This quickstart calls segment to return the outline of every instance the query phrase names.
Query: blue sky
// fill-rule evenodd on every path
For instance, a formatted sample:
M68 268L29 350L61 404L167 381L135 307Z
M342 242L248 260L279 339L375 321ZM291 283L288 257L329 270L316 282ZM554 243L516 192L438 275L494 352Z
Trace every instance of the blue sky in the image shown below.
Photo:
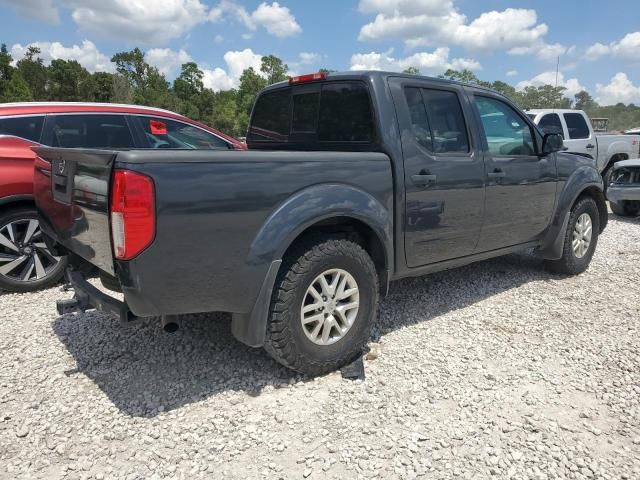
M294 73L310 72L322 67L339 70L362 68L394 70L415 66L423 73L436 75L448 68L471 68L481 79L504 80L519 87L554 82L556 57L560 55L560 83L566 86L569 95L585 88L603 104L622 102L640 104L640 10L636 0L585 1L579 2L540 0L535 1L409 0L297 1L220 0L0 0L0 42L6 43L16 58L20 58L28 45L37 42L46 61L55 58L76 59L91 71L113 68L108 59L115 53L138 46L147 52L148 60L160 68L171 80L185 61L194 60L205 70L205 83L216 90L236 86L241 70L249 66L258 66L260 55L273 53L286 61Z

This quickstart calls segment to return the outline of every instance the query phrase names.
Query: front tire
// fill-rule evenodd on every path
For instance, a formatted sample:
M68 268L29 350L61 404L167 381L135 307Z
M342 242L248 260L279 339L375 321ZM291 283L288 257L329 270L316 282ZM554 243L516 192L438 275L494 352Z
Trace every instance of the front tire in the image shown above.
M351 362L363 349L369 338L377 310L378 294L378 279L375 267L367 252L355 242L328 236L316 236L300 243L287 255L279 273L273 293L265 341L265 349L276 361L298 372L314 376L330 372Z
M38 224L36 210L31 207L21 207L0 212L0 289L21 293L28 292L51 286L58 282L64 273L67 261L65 257L57 257L50 253L45 244Z
M618 216L629 217L634 217L640 215L640 201L623 201L618 202L614 202L610 201L610 206L613 213Z
M547 265L552 272L567 275L577 275L585 271L589 265L596 248L600 229L600 220L598 207L592 197L582 197L576 202L571 211L565 235L562 257L557 260L547 261Z

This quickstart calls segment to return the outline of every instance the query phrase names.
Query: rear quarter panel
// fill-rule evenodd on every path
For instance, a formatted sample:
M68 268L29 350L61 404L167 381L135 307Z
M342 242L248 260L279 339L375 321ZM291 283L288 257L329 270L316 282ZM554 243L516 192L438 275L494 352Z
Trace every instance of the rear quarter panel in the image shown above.
M144 315L222 311L245 313L251 311L271 261L278 257L302 227L320 216L350 211L349 196L343 192L360 192L359 201L364 197L387 212L385 229L391 237L393 194L390 159L382 153L303 152L156 152L136 151L118 155L116 168L125 167L151 176L155 182L157 227L155 242L135 259L128 262L116 262L116 271L121 281L128 304L135 314ZM296 195L305 201L291 204Z
M14 196L31 195L33 192L33 167L35 159L35 154L31 149L36 143L16 137L0 137L0 199Z

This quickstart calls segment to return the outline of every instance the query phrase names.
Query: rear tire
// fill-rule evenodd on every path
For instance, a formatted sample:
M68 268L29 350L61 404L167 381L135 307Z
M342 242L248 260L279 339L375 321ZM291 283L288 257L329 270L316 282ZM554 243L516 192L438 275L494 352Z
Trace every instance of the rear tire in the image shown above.
M610 201L610 206L613 213L618 216L629 217L634 217L640 215L640 201L626 201L614 202Z
M273 293L265 341L265 350L278 362L293 370L312 376L324 374L348 364L360 354L368 340L376 316L378 297L378 279L375 267L367 252L358 244L348 240L323 235L309 238L298 245L287 255L279 273Z
M67 262L67 257L54 257L44 243L37 222L37 213L35 208L26 206L0 211L0 289L20 293L33 291L49 287L59 282L63 275Z
M557 260L546 260L547 267L553 272L566 275L576 275L585 271L589 265L596 248L600 229L600 220L598 206L591 197L581 197L574 205L571 211L565 234L562 257Z

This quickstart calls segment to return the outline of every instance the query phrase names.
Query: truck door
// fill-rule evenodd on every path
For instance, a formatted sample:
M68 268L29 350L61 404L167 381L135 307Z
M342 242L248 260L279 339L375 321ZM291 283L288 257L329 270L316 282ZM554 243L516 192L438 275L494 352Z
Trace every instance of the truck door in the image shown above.
M468 255L474 251L483 221L484 201L484 168L482 158L476 154L466 114L470 111L467 98L461 87L417 80L395 78L390 80L400 129L404 163L405 209L403 221L406 263L411 268Z
M568 153L577 153L583 155L588 155L592 158L597 160L598 151L597 146L597 142L594 135L585 118L581 113L565 113L562 115L566 128L566 133L564 136L564 144L568 149Z
M556 174L555 155L539 156L535 130L526 117L499 96L494 96L489 92L473 90L472 100L481 130L485 153L486 196L484 224L476 252L480 253L521 244L535 240L547 227L550 223L554 208L556 188Z

